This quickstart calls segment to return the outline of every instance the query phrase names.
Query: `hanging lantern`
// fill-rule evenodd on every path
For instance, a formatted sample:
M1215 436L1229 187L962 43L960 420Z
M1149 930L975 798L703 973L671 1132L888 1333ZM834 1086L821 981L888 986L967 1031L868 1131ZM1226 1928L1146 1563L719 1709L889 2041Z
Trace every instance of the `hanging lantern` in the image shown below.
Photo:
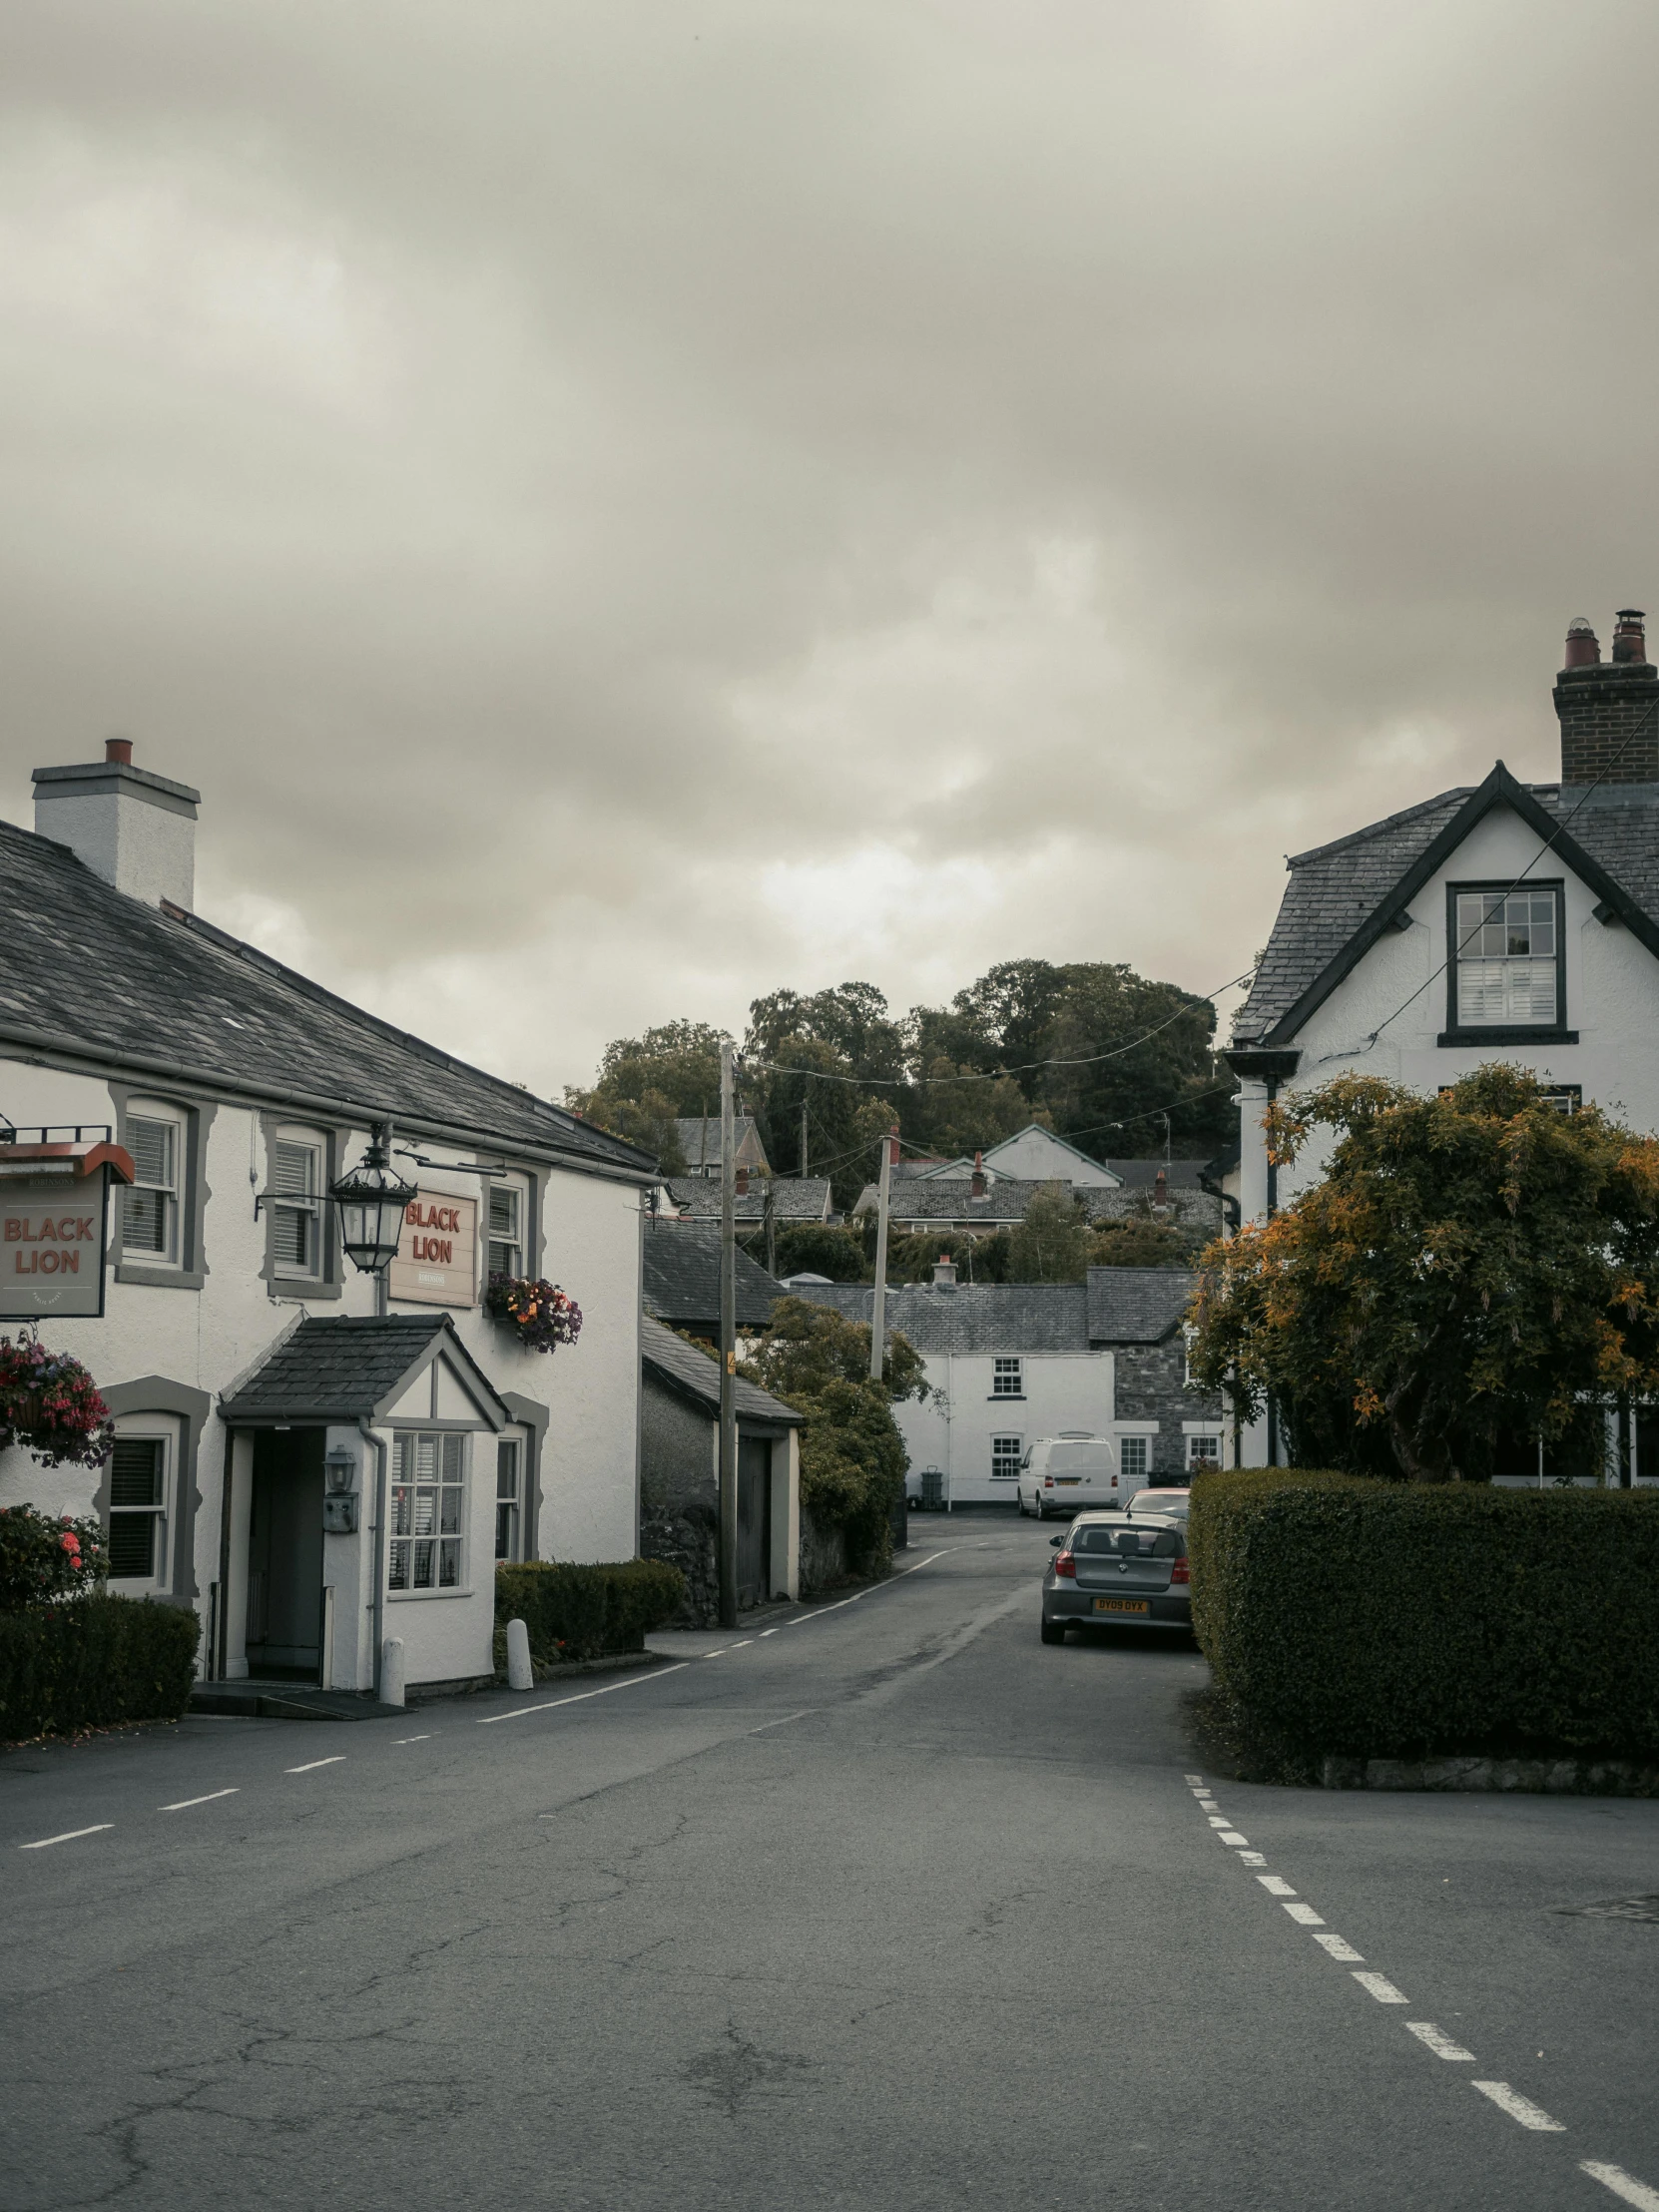
M390 1164L390 1124L377 1127L361 1163L329 1188L335 1206L341 1246L358 1271L377 1276L387 1268L398 1252L405 1210L418 1194L414 1186L404 1183Z

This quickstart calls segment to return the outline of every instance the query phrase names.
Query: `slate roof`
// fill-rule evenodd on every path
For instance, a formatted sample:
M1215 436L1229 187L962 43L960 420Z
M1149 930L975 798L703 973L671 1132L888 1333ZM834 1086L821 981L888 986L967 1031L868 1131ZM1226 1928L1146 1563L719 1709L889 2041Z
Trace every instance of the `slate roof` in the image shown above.
M720 1307L720 1243L718 1230L693 1222L649 1221L643 1239L644 1301L647 1312L679 1328L718 1322ZM774 1303L785 1294L781 1285L741 1249L736 1252L737 1321L740 1329L761 1329L769 1323Z
M1089 1349L1085 1285L963 1285L947 1288L930 1285L898 1285L888 1289L884 1323L922 1353L990 1353L1081 1352ZM867 1285L802 1286L797 1295L810 1303L830 1307L854 1321L870 1325L874 1290Z
M0 1041L86 1056L102 1066L199 1082L351 1119L358 1125L389 1116L403 1129L644 1180L653 1165L646 1153L370 1015L195 915L151 905L110 886L62 845L0 821L0 903L6 949L0 963Z
M1569 867L1605 872L1650 927L1659 922L1659 786L1598 787L1590 793L1557 785L1519 786L1499 762L1481 787L1459 787L1329 843L1289 857L1290 878L1258 974L1234 1024L1234 1044L1288 1041L1297 1028L1296 1012L1330 969L1354 951L1354 941L1472 803L1509 802L1546 834L1565 824L1551 850Z
M718 1168L721 1162L721 1116L718 1112L706 1116L677 1116L675 1125L681 1150L691 1170ZM753 1116L739 1115L735 1117L735 1150L740 1165L744 1163L745 1146L748 1142L752 1160L756 1164L765 1159Z
M964 1179L930 1178L909 1181L889 1196L889 1215L895 1221L952 1224L1007 1226L1022 1221L1034 1195L1057 1184L1064 1195L1080 1197L1092 1212L1106 1213L1104 1204L1113 1194L1103 1186L1074 1186L1063 1179L1021 1180L987 1178L987 1190L983 1198L973 1198ZM879 1188L871 1183L863 1189L853 1209L853 1214L876 1210Z
M830 1183L828 1178L773 1178L775 1220L781 1225L794 1221L823 1221L830 1210ZM694 1221L721 1219L721 1185L718 1178L674 1177L663 1179L677 1206L690 1213ZM738 1224L759 1226L764 1221L765 1181L752 1174L748 1194L735 1197L735 1218Z
M1090 1268L1087 1277L1088 1333L1091 1345L1159 1344L1181 1325L1199 1279L1195 1271L1170 1269Z
M1106 1163L1122 1179L1124 1187L1152 1189L1158 1174L1167 1165L1161 1157L1149 1159L1114 1159ZM1168 1164L1168 1189L1201 1189L1201 1178L1208 1170L1209 1162L1203 1159L1172 1159Z
M643 1324L642 1357L646 1372L676 1394L718 1418L720 1399L720 1371L715 1361L649 1316ZM739 1423L750 1422L804 1427L805 1416L741 1377L735 1379L735 1401Z
M228 1424L263 1425L276 1421L342 1422L372 1418L400 1394L408 1377L431 1359L437 1339L448 1339L442 1349L471 1379L483 1401L496 1409L503 1425L511 1415L462 1343L447 1313L379 1318L307 1317L276 1344L265 1362L221 1399L220 1416Z

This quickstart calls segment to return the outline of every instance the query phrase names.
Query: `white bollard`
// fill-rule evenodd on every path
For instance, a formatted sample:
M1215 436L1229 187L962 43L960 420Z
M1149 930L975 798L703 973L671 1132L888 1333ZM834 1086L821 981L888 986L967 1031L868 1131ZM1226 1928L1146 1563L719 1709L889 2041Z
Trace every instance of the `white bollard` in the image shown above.
M403 1639L394 1637L383 1640L379 1702L401 1708L405 1703L405 1664Z
M526 1691L534 1686L527 1627L522 1619L512 1619L507 1624L506 1639L508 1678L509 1687L515 1691Z

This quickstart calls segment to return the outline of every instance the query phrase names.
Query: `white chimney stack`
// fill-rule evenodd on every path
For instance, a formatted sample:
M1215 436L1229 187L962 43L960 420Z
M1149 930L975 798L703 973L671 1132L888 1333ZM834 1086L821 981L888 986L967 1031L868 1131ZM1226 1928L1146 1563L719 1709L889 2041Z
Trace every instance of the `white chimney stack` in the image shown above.
M104 763L33 770L36 833L70 847L89 868L120 890L154 905L166 901L193 911L195 828L200 792L132 766L132 740L113 738L107 741Z

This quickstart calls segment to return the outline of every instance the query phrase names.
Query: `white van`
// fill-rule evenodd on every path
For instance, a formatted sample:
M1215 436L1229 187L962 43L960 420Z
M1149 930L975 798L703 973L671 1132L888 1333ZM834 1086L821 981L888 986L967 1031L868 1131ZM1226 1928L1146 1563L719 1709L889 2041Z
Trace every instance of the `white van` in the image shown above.
M1033 1441L1021 1461L1018 1483L1018 1504L1021 1514L1031 1513L1040 1519L1056 1513L1070 1517L1085 1510L1125 1505L1138 1482L1121 1489L1118 1456L1111 1439L1089 1432L1075 1431Z

